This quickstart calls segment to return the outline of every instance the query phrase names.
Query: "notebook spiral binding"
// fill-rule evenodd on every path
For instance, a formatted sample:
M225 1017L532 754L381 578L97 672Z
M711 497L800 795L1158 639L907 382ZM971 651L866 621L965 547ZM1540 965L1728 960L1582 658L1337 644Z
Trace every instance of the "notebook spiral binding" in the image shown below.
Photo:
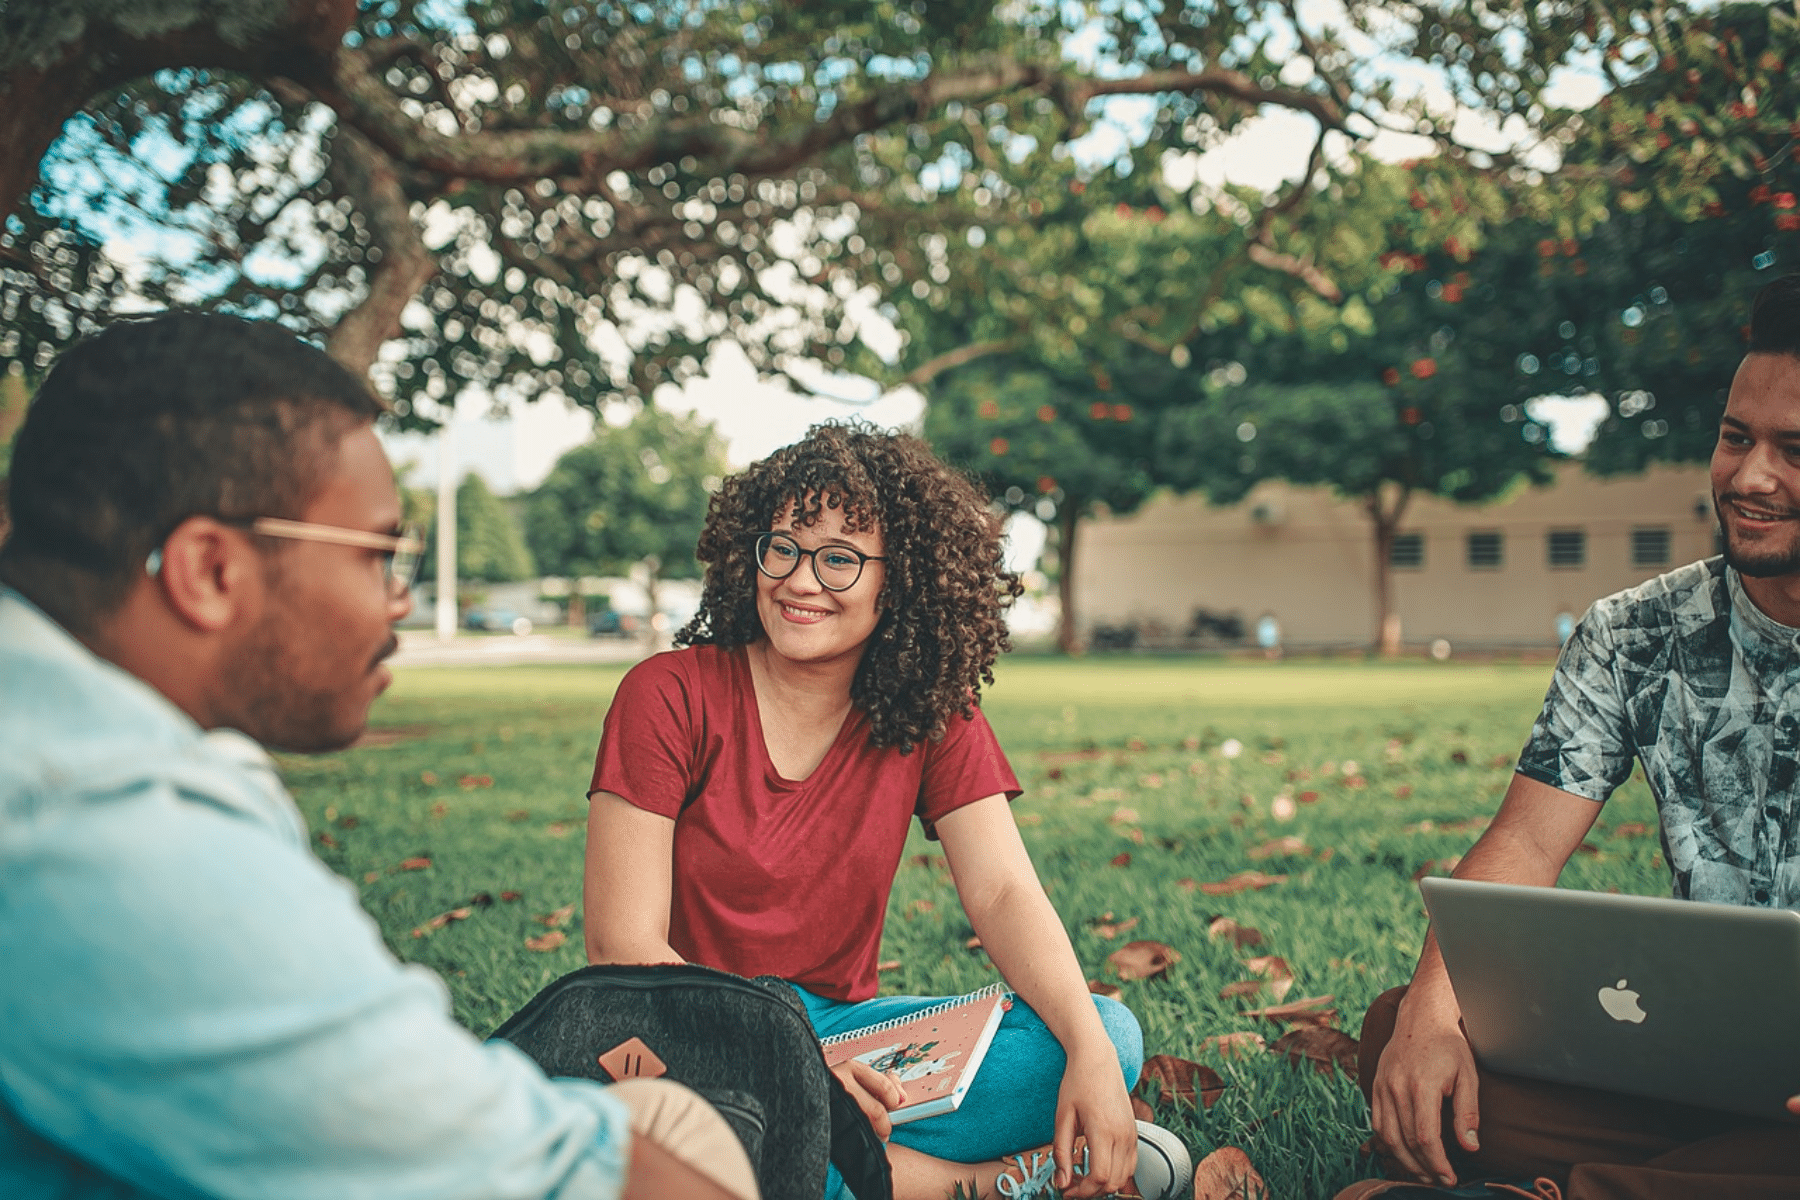
M996 996L1008 996L1013 995L1003 983L996 982L971 993L946 1000L940 1004L877 1024L848 1031L821 1040L821 1045L826 1047L862 1038L870 1034L899 1028L949 1011L967 1003Z

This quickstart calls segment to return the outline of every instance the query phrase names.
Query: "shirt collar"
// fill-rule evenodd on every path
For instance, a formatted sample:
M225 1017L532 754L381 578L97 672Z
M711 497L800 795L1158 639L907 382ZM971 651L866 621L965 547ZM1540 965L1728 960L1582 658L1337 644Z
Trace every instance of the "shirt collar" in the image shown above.
M1743 654L1759 668L1771 671L1785 671L1800 665L1800 630L1777 622L1758 607L1744 589L1739 572L1727 566L1726 578L1731 604L1730 622L1733 639Z

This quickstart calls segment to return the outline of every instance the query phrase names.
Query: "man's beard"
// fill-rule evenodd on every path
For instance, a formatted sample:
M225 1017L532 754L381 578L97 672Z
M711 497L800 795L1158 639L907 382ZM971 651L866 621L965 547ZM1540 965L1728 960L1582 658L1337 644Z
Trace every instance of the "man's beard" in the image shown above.
M1744 576L1755 578L1770 578L1800 573L1800 524L1791 515L1786 522L1790 537L1785 547L1769 547L1752 553L1735 543L1732 533L1732 526L1725 513L1726 500L1715 496L1715 512L1724 541L1724 554L1727 564Z
M300 623L286 619L282 613L272 608L228 662L222 684L235 702L240 731L266 747L300 753L319 753L346 748L362 734L365 720L344 721L344 687L359 684L362 680L342 681L335 687L309 681L303 668L302 654L296 652L295 632ZM395 643L392 637L376 661L390 652Z

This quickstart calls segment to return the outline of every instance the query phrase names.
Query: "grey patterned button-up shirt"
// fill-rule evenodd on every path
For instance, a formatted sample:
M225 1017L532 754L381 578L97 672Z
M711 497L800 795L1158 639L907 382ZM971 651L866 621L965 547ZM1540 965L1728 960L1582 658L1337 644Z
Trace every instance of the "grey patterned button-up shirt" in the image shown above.
M1800 630L1777 624L1746 596L1738 574L1713 557L1595 602L1563 649L1548 695L1516 770L1540 782L1601 803L1630 776L1634 756L1641 762L1660 814L1663 844L1678 899L1800 909Z

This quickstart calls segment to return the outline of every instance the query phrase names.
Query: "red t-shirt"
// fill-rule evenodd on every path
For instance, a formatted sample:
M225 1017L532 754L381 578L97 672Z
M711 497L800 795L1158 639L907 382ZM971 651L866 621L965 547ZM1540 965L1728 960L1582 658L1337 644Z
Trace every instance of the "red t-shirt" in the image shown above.
M854 708L821 763L804 782L782 778L768 756L745 651L701 646L652 656L627 673L606 716L590 792L608 791L641 808L676 820L669 944L687 960L744 975L775 974L823 996L856 1002L875 995L878 948L886 906L912 816L918 815L930 835L936 819L991 794L1019 795L1018 783L983 715L951 718L943 742L922 742L910 753L870 747L868 717Z

